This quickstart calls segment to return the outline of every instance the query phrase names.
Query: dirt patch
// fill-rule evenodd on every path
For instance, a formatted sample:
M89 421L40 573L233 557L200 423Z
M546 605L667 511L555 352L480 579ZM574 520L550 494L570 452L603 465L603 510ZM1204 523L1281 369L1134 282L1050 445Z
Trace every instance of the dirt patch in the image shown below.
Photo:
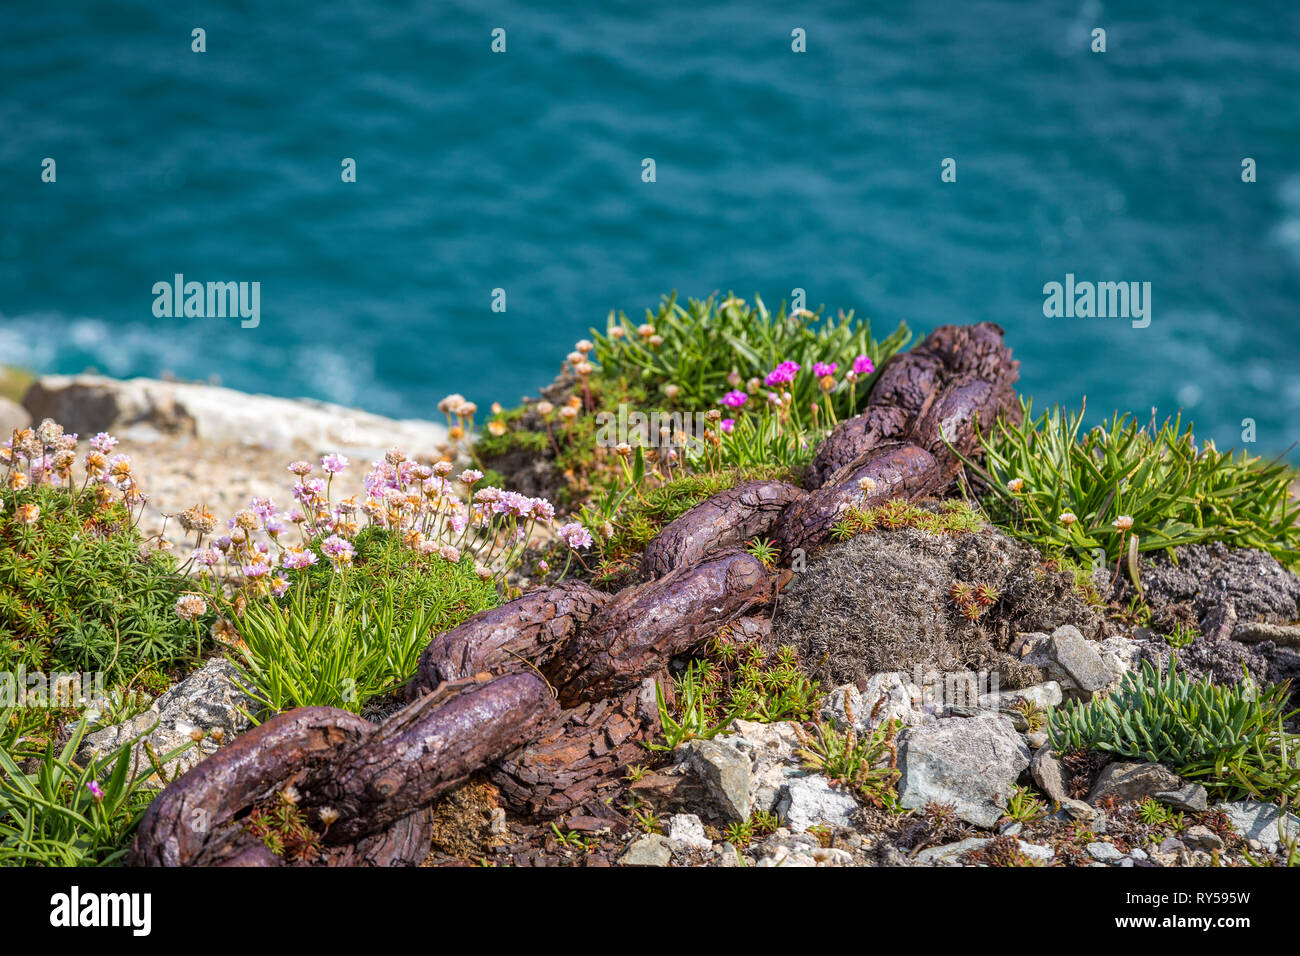
M494 847L507 841L507 829L504 811L500 806L498 790L489 784L475 781L464 785L436 801L432 808L432 847L435 852L462 859L476 859L485 855Z

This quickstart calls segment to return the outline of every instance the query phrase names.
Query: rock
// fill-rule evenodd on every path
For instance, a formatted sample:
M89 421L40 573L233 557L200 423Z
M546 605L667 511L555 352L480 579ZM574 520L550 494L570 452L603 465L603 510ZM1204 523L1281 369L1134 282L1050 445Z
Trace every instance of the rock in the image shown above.
M1128 671L1140 668L1142 642L1121 636L1104 639L1099 645L1103 660L1113 673L1116 682Z
M1270 641L1279 646L1292 647L1300 647L1300 626L1292 625L1280 625L1257 622L1246 622L1237 624L1232 633L1232 639L1244 643L1255 643Z
M667 836L673 850L677 852L692 850L706 852L712 849L713 844L706 834L703 825L698 816L691 814L676 814L669 819Z
M1287 839L1300 837L1300 818L1288 812L1283 822L1281 811L1274 805L1247 800L1216 804L1214 809L1225 812L1234 829L1244 838L1257 840L1270 852L1275 852L1279 839L1280 823Z
M919 808L932 801L954 804L958 817L980 827L991 828L996 825L1019 775L1031 763L1029 750L1006 717L998 715L967 718L944 718L929 726L908 728L899 737L900 805L907 809Z
M850 828L859 809L858 800L842 789L832 787L828 779L819 774L790 779L778 804L778 813L784 826L796 832L801 832L815 826L828 826L832 828Z
M1022 853L1031 859L1041 861L1047 861L1055 858L1055 851L1051 847L1030 843L1023 841L1018 841L1018 845Z
M669 839L659 834L645 834L632 842L618 859L619 864L625 866L660 867L669 866L672 854L672 848Z
M838 848L825 848L819 847L795 850L782 847L763 857L757 862L756 867L829 867L852 866L853 860L850 854Z
M0 442L9 441L14 430L28 427L32 422L31 416L26 409L7 398L0 397Z
M1183 783L1179 777L1163 765L1153 763L1115 762L1103 768L1086 800L1095 807L1102 799L1113 798L1121 802L1140 802L1153 797L1158 793L1178 790Z
M252 395L225 388L139 378L123 381L93 375L43 376L28 390L23 403L34 419L52 418L69 431L88 436L100 431L122 432L145 424L155 434L188 434L207 442L242 444L293 452L304 446L314 451L341 451L378 456L390 445L400 446L411 456L432 456L448 442L447 428L432 421L396 420L328 403Z
M1045 669L1059 680L1066 694L1075 699L1089 699L1097 692L1105 690L1118 680L1115 668L1104 659L1098 644L1085 638L1075 626L1066 624L1056 629L1041 650L1045 657Z
M1121 859L1124 855L1117 847L1109 843L1096 842L1087 844L1085 848L1088 854L1098 861L1104 863L1109 863Z
M1148 854L1140 848L1134 848L1130 850L1129 856L1136 860L1144 860L1148 859Z
M1143 558L1140 572L1146 600L1155 617L1175 620L1199 620L1201 632L1209 638L1217 631L1224 637L1234 637L1244 621L1288 624L1300 618L1300 580L1267 553L1255 549L1229 547L1219 542L1178 547L1175 551L1176 561L1163 552L1153 552ZM1240 679L1240 669L1224 678L1229 682ZM1182 666L1184 655L1181 651L1177 656Z
M147 710L128 721L87 734L78 753L78 760L109 753L133 738L146 733L134 746L133 770L138 773L146 772L150 764L143 744L150 743L160 758L192 741L192 734L199 730L204 736L197 748L193 747L163 764L169 780L184 772L250 726L250 721L240 710L256 710L256 703L235 685L238 673L233 665L224 658L211 661L160 696ZM163 784L154 773L144 785L159 789Z
M704 784L713 801L713 806L719 816L732 821L743 821L748 818L751 798L751 762L749 756L738 747L722 739L689 741L681 747L688 770Z
M882 702L876 717L877 726L890 719L898 720L903 726L924 722L928 718L919 707L923 696L921 688L910 680L909 676L900 671L874 674L862 681L843 685L830 692L824 700L820 712L821 719L843 731L851 724L861 734L870 728L872 712L878 702ZM850 708L854 720L847 719Z
M803 774L796 752L802 745L795 731L795 724L788 722L765 724L736 719L731 728L734 733L714 739L732 746L748 756L750 763L750 796L747 816L757 811L774 812L788 781Z
M1197 849L1208 850L1222 849L1225 841L1207 827L1202 825L1196 825L1189 828L1183 835L1183 841L1189 846Z
M854 865L853 856L844 849L824 847L808 834L793 834L783 828L769 837L761 847L757 867L837 867Z
M1187 783L1179 789L1159 792L1154 795L1155 800L1179 810L1196 813L1205 811L1208 807L1208 794L1205 787L1199 784Z
M1009 713L1022 699L1044 710L1060 705L1064 699L1061 684L1053 680L1014 690L1001 690L995 694L987 694L979 697L979 706L985 710Z
M913 857L915 865L957 865L959 860L964 854L973 850L982 848L990 842L990 838L968 838L958 842L930 848L921 851Z
M1049 741L1049 737L1047 733L1040 731L1030 732L1026 734L1026 740L1031 750L1036 751L1048 745Z

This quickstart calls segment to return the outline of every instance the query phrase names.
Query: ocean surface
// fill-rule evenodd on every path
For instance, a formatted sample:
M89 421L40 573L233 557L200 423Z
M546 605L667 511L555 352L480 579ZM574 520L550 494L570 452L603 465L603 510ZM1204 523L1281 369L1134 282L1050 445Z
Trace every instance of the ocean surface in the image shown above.
M286 396L313 396L398 416L436 417L435 402L450 391L510 404L550 380L572 343L615 307L636 318L664 293L760 295L773 306L803 287L810 303L869 316L882 336L903 320L920 333L946 322L998 321L1022 363L1022 388L1040 404L1087 402L1093 420L1116 408L1163 416L1182 408L1219 447L1241 444L1243 418L1255 421L1257 453L1284 453L1300 434L1300 5L1294 3L919 2L898 4L745 2L556 4L476 2L149 3L114 0L0 8L0 361L46 371L178 376ZM180 273L189 281L260 282L260 324L244 329L237 318L155 317L153 286ZM1127 318L1045 317L1045 283L1080 281L1150 282L1150 325L1139 329ZM191 51L193 28L206 30L206 53ZM356 183L341 182L343 159L356 160ZM1242 159L1255 160L1257 182L1242 182ZM1091 52L1095 27L1106 29L1106 52ZM493 29L505 29L506 52L491 52ZM642 159L655 159L656 182L642 182ZM41 182L44 158L55 159L56 182ZM956 160L956 182L941 181L944 159ZM493 289L506 290L506 312L492 311ZM806 32L806 53L791 51L793 30Z

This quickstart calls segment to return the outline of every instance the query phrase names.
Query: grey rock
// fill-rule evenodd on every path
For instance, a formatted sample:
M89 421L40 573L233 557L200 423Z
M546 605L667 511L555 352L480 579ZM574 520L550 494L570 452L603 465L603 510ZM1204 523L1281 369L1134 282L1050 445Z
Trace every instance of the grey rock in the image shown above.
M436 422L392 419L328 403L248 394L221 387L140 378L122 381L96 375L53 375L41 377L24 395L24 405L35 420L50 416L67 430L86 436L102 430L122 433L134 426L146 425L158 433L190 435L202 441L253 444L292 453L303 443L313 448L382 454L385 447L397 445L413 456L437 455L447 441L447 427Z
M1216 804L1215 809L1224 811L1235 830L1243 837L1257 840L1272 853L1280 842L1280 828L1288 839L1300 837L1300 818L1288 812L1283 819L1280 809L1275 805L1246 800Z
M1111 686L1119 678L1113 667L1104 659L1098 644L1085 638L1075 626L1066 624L1055 630L1045 648L1045 652L1049 659L1062 673L1062 682L1071 696L1086 698Z
M1049 741L1049 736L1044 732L1039 731L1026 733L1026 741L1032 751L1036 751L1047 745Z
M1094 805L1106 798L1113 798L1121 802L1140 802L1153 797L1158 793L1178 790L1183 783L1179 777L1163 765L1152 763L1126 762L1115 762L1104 767L1087 798L1087 802Z
M142 773L149 768L149 760L143 745L148 742L160 757L191 743L195 730L204 734L201 742L163 764L169 780L189 769L249 727L251 723L242 711L254 711L257 704L236 685L238 673L233 665L223 658L211 661L160 696L147 710L128 721L87 734L77 756L82 762L90 757L108 754L132 739L144 735L133 747L133 772ZM153 788L162 787L165 783L152 774L144 785Z
M617 861L624 866L662 867L670 865L672 854L672 845L667 838L659 834L645 834L631 843Z
M788 783L778 805L778 813L784 825L797 832L805 831L814 826L828 826L834 828L850 827L859 809L859 804L853 796L842 789L833 788L828 779L821 775L810 775L793 779Z
M765 724L736 719L729 729L734 732L714 739L736 748L750 759L750 796L747 816L757 811L774 812L788 781L806 772L801 768L797 752L802 745L791 722Z
M826 848L808 834L792 834L783 828L769 837L759 850L758 867L833 867L850 866L854 864L853 856L842 848Z
M1097 812L1085 802L1070 797L1066 789L1064 778L1064 770L1057 756L1050 746L1044 745L1036 750L1030 766L1031 776L1040 789L1071 819L1090 822L1096 818Z
M913 860L916 865L955 865L961 856L970 851L981 848L990 842L989 838L968 838L958 842L930 848L923 850L916 854Z
M1125 857L1118 860L1114 865L1121 868L1130 868L1136 865L1134 859L1127 857Z
M1136 860L1144 860L1148 859L1148 854L1142 848L1134 848L1130 850L1129 856Z
M1208 850L1221 849L1224 845L1224 841L1216 834L1207 827L1200 824L1189 828L1183 836L1183 840L1187 845L1197 849Z
M1108 863L1121 859L1124 855L1117 847L1109 843L1095 842L1087 844L1086 849L1089 855L1099 862Z
M904 725L926 722L927 716L921 712L922 689L912 681L909 675L901 672L876 673L862 681L843 685L830 692L824 700L819 714L822 719L843 732L850 724L860 733L869 732L872 712L879 702L880 708L876 716L877 724L893 719ZM853 720L848 718L850 710Z
M1155 800L1179 810L1190 812L1204 812L1208 807L1208 794L1204 786L1194 783L1187 783L1175 790L1159 792L1155 794Z
M721 739L688 741L681 749L685 752L685 761L690 772L703 782L714 802L714 807L721 816L732 821L742 821L748 818L751 794L751 762L749 756L734 744Z
M899 737L899 765L901 776L898 785L901 806L907 809L919 808L932 801L954 804L958 817L979 827L992 828L998 823L1017 778L1030 764L1030 752L1007 718L999 715L968 718L944 718L929 726L908 728Z
M979 706L986 710L1010 713L1021 699L1045 710L1060 705L1064 698L1062 687L1058 681L1051 680L1014 690L1001 690L996 693L982 695L979 699Z
M672 848L675 852L695 850L703 852L711 851L713 844L706 834L703 825L698 816L691 814L676 814L669 819L667 836Z
M1280 625L1257 622L1245 622L1237 624L1232 633L1232 639L1244 643L1255 643L1270 641L1280 646L1291 647L1300 647L1300 626L1292 625Z
M1023 841L1017 841L1021 852L1031 859L1042 861L1047 861L1055 858L1055 852L1051 847L1030 843Z

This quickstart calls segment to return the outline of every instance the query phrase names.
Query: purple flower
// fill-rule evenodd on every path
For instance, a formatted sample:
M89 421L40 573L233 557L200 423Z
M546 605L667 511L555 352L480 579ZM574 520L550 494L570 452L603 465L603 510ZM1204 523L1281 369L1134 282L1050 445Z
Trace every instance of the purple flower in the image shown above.
M735 419L723 419L721 422L721 428L724 433L730 433L734 430L735 423Z
M106 455L114 449L118 445L118 440L105 432L100 432L90 439L90 444L93 449L101 453Z
M105 796L104 792L96 780L91 780L86 783L86 787L96 802L101 802Z
M819 378L833 375L838 367L838 363L825 363L819 362L814 364L813 372Z
M875 369L873 362L867 355L860 355L855 358L853 365L853 370L856 375L864 375L873 373Z
M748 395L744 392L737 390L731 390L723 396L722 403L733 408L738 408L744 405L748 399Z
M268 498L260 498L254 497L251 502L251 510L260 518L264 521L276 517L277 509L272 499Z
M325 455L321 459L321 466L324 471L331 474L336 474L346 469L350 463L348 458L342 455L335 453Z
M270 589L273 595L277 597L283 596L288 590L290 583L287 578L282 575L277 575L271 580Z
M560 538L573 550L585 549L591 546L593 539L589 531L579 523L571 522L560 527L557 532Z
M336 571L351 563L355 555L355 549L351 543L335 534L330 536L321 543L321 551L331 558Z
M772 386L787 384L793 381L794 377L801 367L798 363L791 361L786 361L779 364L765 379L765 384Z
M317 562L317 556L313 551L295 546L284 551L281 561L283 567L292 570L300 569L312 566Z

